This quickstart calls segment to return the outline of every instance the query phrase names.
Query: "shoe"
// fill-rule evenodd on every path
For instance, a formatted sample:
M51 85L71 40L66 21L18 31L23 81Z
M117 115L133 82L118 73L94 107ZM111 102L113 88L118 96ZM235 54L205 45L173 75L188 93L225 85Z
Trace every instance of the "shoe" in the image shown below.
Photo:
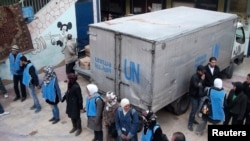
M4 98L8 98L8 94L4 94Z
M73 133L78 129L74 128L72 129L71 129L69 133Z
M190 125L188 125L188 129L191 131L193 131L193 127Z
M50 120L49 118L49 122L51 122L55 120L55 118L53 116Z
M35 113L37 113L41 111L41 108L37 109L36 108Z
M1 116L10 114L10 112L6 112L6 111L2 113L0 115Z
M22 97L21 99L21 103L22 102L26 100L26 97Z
M198 124L200 123L195 120L194 121L194 124Z
M34 104L31 108L30 106L30 110L34 110L36 108Z
M82 130L81 129L77 129L76 134L75 132L75 136L77 136L81 134Z
M12 100L14 101L18 101L16 100L20 99L20 97L16 97Z
M60 119L56 119L51 123L54 124L55 124L60 121Z

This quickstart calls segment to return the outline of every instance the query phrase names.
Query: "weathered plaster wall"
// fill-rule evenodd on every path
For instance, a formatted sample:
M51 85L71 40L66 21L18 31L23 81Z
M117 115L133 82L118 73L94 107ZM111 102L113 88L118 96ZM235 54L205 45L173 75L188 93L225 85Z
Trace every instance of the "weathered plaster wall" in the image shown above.
M51 0L48 4L35 15L35 19L27 25L30 31L34 50L30 52L24 54L35 66L39 70L47 65L51 65L55 66L58 65L64 61L64 56L61 52L62 49L66 40L65 38L68 33L72 34L74 39L76 36L76 29L75 8L75 4L76 0ZM12 80L12 77L9 71L9 61L8 58L5 62L0 64L0 78L8 80Z

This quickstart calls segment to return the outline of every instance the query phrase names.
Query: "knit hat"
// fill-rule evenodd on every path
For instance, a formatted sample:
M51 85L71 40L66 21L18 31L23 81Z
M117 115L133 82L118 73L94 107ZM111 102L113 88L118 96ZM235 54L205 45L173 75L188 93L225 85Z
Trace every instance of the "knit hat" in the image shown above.
M214 81L214 87L221 89L222 87L222 80L218 78L217 77Z
M87 88L89 92L90 97L91 96L95 94L97 91L98 93L98 87L94 84L89 84L88 83Z
M122 99L120 104L123 109L126 105L130 104L129 100L126 98L124 98Z
M12 51L18 51L19 49L20 48L16 45L13 45L12 47Z

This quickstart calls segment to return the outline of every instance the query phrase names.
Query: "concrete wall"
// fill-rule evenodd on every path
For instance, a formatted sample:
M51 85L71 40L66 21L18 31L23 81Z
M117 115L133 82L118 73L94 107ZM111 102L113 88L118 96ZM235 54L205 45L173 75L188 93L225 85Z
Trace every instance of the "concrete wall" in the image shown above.
M51 0L48 4L35 15L35 19L27 25L30 31L34 50L30 52L24 53L27 58L33 63L38 70L42 69L45 65L51 65L55 66L64 63L64 56L61 52L62 48L66 40L65 36L69 33L73 35L73 38L76 38L76 30L75 7L75 2L78 0ZM12 80L12 76L9 70L9 58L5 62L0 64L0 78L7 80Z

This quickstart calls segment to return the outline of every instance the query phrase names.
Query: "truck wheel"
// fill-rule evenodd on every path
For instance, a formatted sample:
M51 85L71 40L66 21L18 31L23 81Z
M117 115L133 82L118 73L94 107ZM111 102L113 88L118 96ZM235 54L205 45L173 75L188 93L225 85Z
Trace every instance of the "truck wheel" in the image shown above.
M186 112L189 107L190 103L190 100L188 95L186 94L184 95L180 98L175 101L167 106L166 107L165 109L177 115L180 115Z
M226 68L225 72L228 79L231 79L233 75L234 69L234 63L232 63Z

